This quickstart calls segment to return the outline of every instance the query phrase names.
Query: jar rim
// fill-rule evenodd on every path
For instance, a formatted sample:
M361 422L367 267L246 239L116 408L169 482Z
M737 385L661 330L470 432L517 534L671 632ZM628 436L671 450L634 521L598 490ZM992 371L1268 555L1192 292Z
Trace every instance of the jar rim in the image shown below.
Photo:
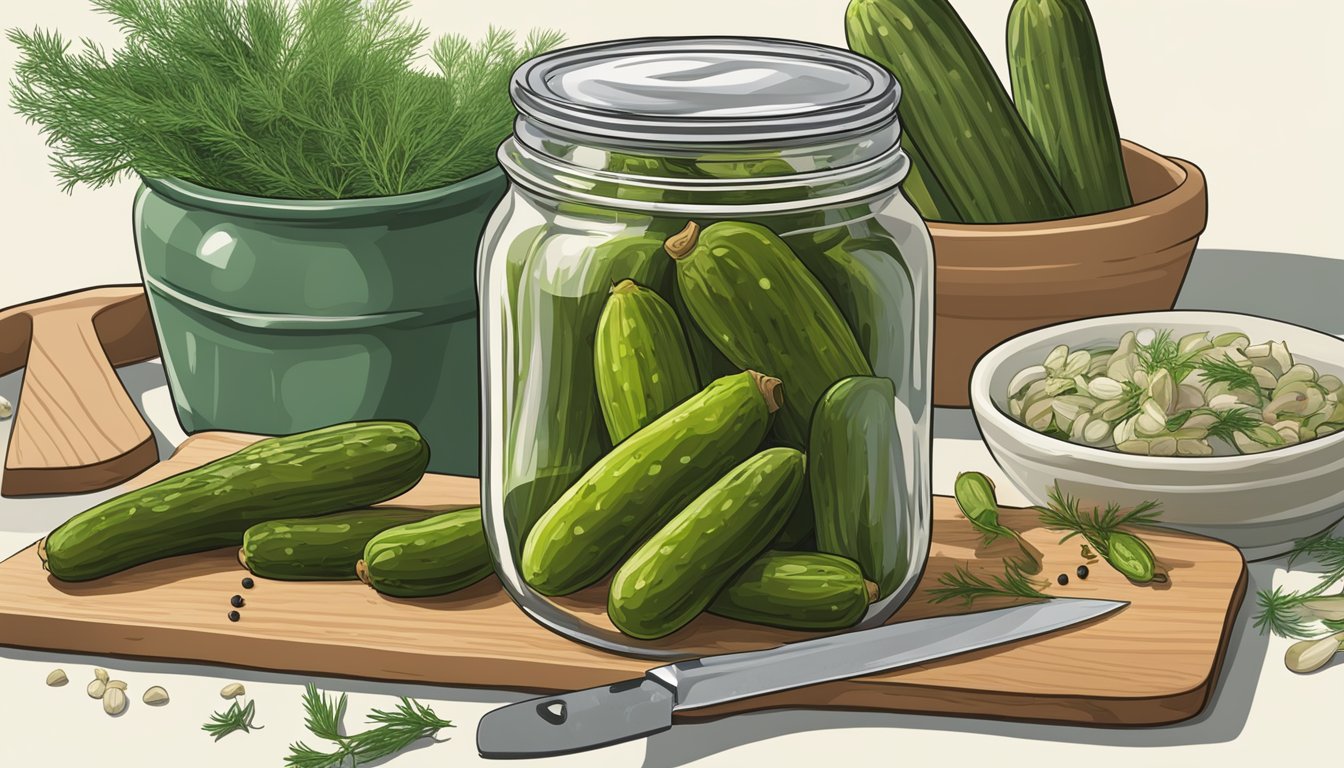
M884 126L894 121L901 86L885 68L851 51L820 44L772 38L726 37L658 37L612 41L561 49L529 60L514 73L509 90L519 113L543 125L600 138L660 145L730 145L796 141Z

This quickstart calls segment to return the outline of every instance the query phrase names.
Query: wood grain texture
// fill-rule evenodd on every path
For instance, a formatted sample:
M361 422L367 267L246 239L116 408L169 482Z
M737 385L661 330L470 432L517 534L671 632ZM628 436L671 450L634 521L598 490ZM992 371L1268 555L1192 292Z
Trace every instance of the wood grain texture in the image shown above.
M0 311L0 376L26 366L0 488L4 496L86 492L118 485L155 463L158 457L152 433L115 374L115 367L157 357L158 350L143 290L137 286L115 286L82 291Z
M171 558L92 582L68 584L49 579L31 547L0 564L0 645L209 662L257 668L376 679L552 691L601 685L637 676L655 663L595 650L543 629L514 606L493 577L451 596L412 600L386 599L358 582L298 583L258 579L237 624L227 621L228 600L245 574L231 549ZM1037 528L1031 511L1005 509L1001 518L1041 551L1052 594L1130 600L1132 605L1112 616L1062 632L886 674L815 686L687 713L692 718L777 707L815 707L920 712L1097 725L1149 725L1175 722L1197 715L1209 698L1245 587L1245 564L1238 551L1227 544L1180 533L1156 532L1145 536L1170 578L1168 585L1135 586L1101 563L1093 563L1090 577L1059 588L1052 578L1082 563L1077 543L1058 544L1058 534ZM926 590L958 563L988 574L1017 551L1013 543L980 548L980 538L946 497L934 497L934 547L919 591L895 621L966 610L955 605L929 605ZM807 636L703 615L678 636L684 645L708 652L767 647ZM258 438L230 433L203 433L189 439L172 459L135 478L138 486L219 457ZM430 475L394 504L450 509L477 504L475 479ZM975 610L1004 604L983 602Z

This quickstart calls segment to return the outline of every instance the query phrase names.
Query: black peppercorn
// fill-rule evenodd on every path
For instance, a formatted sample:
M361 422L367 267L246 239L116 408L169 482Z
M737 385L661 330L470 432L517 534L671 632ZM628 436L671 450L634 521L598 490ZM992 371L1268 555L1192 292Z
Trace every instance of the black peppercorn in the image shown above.
M1078 578L1083 579L1087 579L1089 575L1089 569L1087 565L1079 565L1076 571Z
M249 577L244 577L241 582L242 586L246 589L251 589L254 585L254 580Z
M1057 578L1057 582L1062 586L1068 584L1069 578L1067 574L1060 573Z
M230 602L231 605L236 608L240 608L244 606L245 602L241 595L236 594L231 597Z
M228 617L230 621L235 622L239 621L241 617L240 613L237 610L228 612Z

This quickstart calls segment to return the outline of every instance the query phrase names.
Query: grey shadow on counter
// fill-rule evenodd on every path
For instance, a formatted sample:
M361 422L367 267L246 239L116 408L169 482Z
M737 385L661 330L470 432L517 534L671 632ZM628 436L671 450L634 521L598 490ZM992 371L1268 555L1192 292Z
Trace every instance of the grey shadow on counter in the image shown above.
M1265 658L1268 639L1252 626L1254 593L1272 581L1275 565L1264 563L1249 566L1247 596L1231 631L1229 645L1213 693L1201 713L1192 719L1166 726L1148 727L1088 727L914 714L795 709L787 709L744 714L707 722L680 725L648 739L643 768L676 768L746 744L797 733L860 728L889 729L892 750L899 750L904 731L935 731L988 735L1024 740L1043 741L1111 747L1122 746L1145 747L1181 746L1232 742L1240 735L1247 721Z

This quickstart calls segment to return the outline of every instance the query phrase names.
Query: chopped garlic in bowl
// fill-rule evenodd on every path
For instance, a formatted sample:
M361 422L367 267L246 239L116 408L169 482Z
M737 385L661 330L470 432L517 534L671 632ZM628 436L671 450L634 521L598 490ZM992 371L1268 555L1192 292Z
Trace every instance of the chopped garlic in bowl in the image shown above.
M994 459L1032 503L1045 505L1051 485L1087 504L1132 506L1150 500L1163 504L1162 524L1219 538L1237 545L1250 560L1288 552L1293 541L1322 531L1344 518L1344 431L1338 406L1344 369L1344 340L1315 330L1252 315L1197 311L1165 311L1099 317L1051 326L1006 340L983 356L973 372L969 395L977 425Z
M1247 334L1235 331L1215 335L1201 330L1175 337L1170 329L1144 328L1124 333L1113 346L1073 349L1063 344L1055 346L1040 364L1023 367L1007 385L1009 415L1033 430L1077 443L1132 454L1160 456L1203 456L1256 453L1306 441L1344 429L1343 381L1336 375L1319 373L1314 366L1296 360L1283 340L1252 345Z

